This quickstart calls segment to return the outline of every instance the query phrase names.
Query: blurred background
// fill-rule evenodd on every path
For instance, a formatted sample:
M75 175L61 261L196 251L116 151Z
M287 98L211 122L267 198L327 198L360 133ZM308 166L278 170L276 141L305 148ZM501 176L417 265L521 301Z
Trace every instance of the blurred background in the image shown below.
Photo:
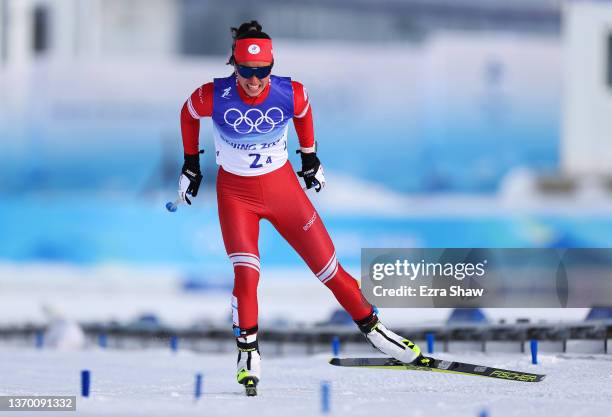
M234 273L224 251L216 213L215 176L210 120L203 120L200 136L205 189L194 205L171 214L164 210L165 201L174 200L182 159L179 112L187 97L201 84L229 74L230 27L256 18L275 41L275 74L289 76L305 84L312 102L319 152L329 185L321 194L310 194L327 225L342 263L357 278L362 247L610 247L612 243L612 3L598 1L502 0L263 1L169 0L0 0L0 324L40 324L59 317L82 322L152 322L180 326L210 323L230 328L230 295ZM260 244L262 271L260 298L262 322L280 326L299 321L310 323L327 321L337 307L333 299L268 223L262 221ZM489 319L583 319L585 310L487 311ZM444 322L448 310L385 310L389 323ZM290 130L294 148L299 147L294 132Z

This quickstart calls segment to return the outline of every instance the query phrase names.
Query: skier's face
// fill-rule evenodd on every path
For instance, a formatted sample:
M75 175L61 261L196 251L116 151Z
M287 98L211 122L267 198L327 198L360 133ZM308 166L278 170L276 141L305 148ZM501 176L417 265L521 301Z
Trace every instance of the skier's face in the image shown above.
M236 69L236 74L238 82L245 92L251 97L255 97L259 95L264 90L268 83L270 78L270 74L261 79L254 75L248 78L243 77L238 70L238 65L243 67L247 67L258 68L271 66L269 62L257 61L238 62Z

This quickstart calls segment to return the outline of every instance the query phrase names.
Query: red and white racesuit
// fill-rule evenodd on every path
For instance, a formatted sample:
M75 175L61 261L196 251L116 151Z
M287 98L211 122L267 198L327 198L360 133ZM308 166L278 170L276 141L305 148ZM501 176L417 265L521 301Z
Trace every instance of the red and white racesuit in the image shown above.
M256 331L258 318L257 297L257 288L260 272L258 241L260 219L267 219L299 254L311 270L330 290L354 320L362 320L372 313L372 307L363 296L356 280L347 273L338 262L333 244L319 215L301 187L291 165L288 160L279 167L261 174L244 173L230 165L231 158L220 159L217 148L217 161L220 165L217 180L217 193L219 217L226 251L233 264L235 276L232 302L234 325L246 333ZM214 100L220 100L226 97L215 97L215 88L212 82L203 85L192 94L183 106L181 113L181 129L185 154L198 154L199 118L213 116ZM301 83L290 81L293 92L293 122L302 148L314 147L314 137L312 111L307 95ZM237 83L236 89L243 103L249 106L257 106L265 101L274 85L270 82L257 98L250 98ZM225 142L219 140L224 147L223 152L234 152Z

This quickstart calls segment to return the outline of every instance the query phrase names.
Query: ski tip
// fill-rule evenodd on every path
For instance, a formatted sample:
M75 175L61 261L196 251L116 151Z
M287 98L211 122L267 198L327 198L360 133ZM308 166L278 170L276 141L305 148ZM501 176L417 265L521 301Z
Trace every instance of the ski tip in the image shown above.
M545 374L534 374L536 378L528 382L543 382L541 381L545 380L546 376Z
M340 364L340 358L335 357L330 359L329 360L329 364L336 366L339 366Z

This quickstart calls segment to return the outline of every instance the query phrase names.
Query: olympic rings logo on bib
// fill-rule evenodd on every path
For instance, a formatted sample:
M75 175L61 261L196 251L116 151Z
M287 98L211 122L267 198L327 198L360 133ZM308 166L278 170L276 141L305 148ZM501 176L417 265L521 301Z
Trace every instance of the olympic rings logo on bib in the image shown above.
M238 108L230 108L224 112L224 121L230 126L232 126L236 133L245 134L249 134L254 130L259 133L269 133L275 128L277 124L282 123L284 119L284 115L281 109L277 107L270 107L265 113L256 108L249 109L243 114ZM231 112L236 112L239 116L232 122L228 120L228 115ZM272 111L276 111L280 116L280 120L277 122L270 116ZM252 117L256 115L256 119Z

